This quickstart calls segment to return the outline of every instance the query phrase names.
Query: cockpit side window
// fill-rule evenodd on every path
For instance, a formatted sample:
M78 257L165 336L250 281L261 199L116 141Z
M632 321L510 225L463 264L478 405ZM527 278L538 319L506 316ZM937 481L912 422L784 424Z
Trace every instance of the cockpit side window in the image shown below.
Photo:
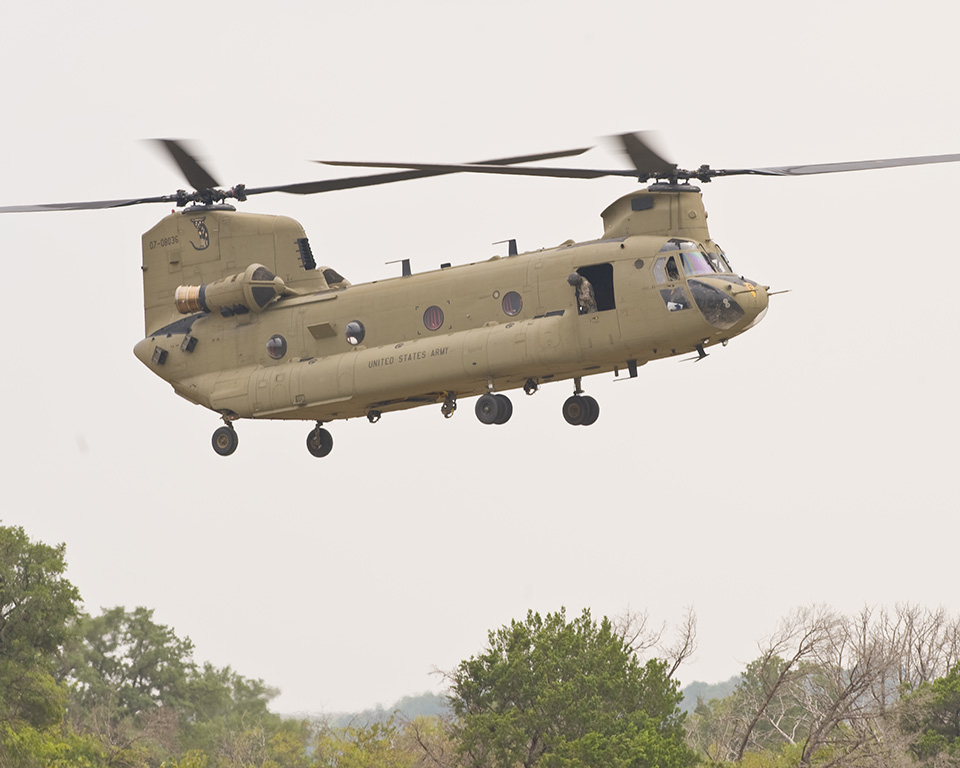
M678 280L680 276L674 255L667 259L666 268L666 273L669 280L673 281Z
M716 248L716 251L709 251L707 255L714 267L716 272L721 273L732 273L733 270L722 249L714 244Z

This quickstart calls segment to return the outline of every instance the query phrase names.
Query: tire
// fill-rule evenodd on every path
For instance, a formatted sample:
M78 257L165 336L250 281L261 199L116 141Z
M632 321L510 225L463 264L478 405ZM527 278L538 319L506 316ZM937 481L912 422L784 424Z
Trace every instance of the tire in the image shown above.
M562 407L563 418L571 425L582 425L588 414L588 407L584 397L577 395L573 395L566 400Z
M501 417L501 412L503 408L502 401L498 398L499 396L487 393L481 396L478 400L475 407L475 413L479 421L484 424L496 424Z
M320 458L327 456L332 450L333 446L333 439L328 430L320 427L316 427L309 432L307 436L306 443L307 448L311 455L315 457Z
M583 396L583 399L587 406L587 411L586 416L581 423L582 425L587 426L594 424L597 420L600 414L600 407L597 401L592 396Z
M513 411L512 401L505 395L501 394L494 395L500 405L500 414L495 423L498 424L504 424L511 418Z
M214 431L212 438L212 445L215 452L221 456L229 456L236 450L239 441L236 432L232 426L223 426Z

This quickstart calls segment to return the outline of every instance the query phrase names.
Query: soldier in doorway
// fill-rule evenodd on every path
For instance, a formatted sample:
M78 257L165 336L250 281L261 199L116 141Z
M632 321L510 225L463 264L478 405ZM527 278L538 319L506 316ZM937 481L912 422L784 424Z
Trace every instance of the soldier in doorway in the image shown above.
M587 314L597 311L597 306L594 289L591 283L579 273L575 272L568 275L568 283L575 288L578 305L579 314Z

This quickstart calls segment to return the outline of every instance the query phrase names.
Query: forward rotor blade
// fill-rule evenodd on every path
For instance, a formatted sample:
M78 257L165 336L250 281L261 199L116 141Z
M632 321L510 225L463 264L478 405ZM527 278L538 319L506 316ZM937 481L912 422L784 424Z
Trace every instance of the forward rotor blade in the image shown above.
M199 162L193 155L188 152L182 141L167 139L158 139L154 141L163 146L180 169L188 182L195 190L212 189L219 187L219 184Z
M718 176L747 175L797 176L867 170L896 167L903 167L960 161L960 154L950 154L948 155L926 156L847 162L759 168L733 169L719 169L710 171L711 175Z
M87 210L116 208L148 203L168 203L177 201L176 196L162 196L160 197L138 198L98 201L89 201L69 203L59 203L28 205L0 206L0 213L57 211L74 210Z
M615 137L620 140L624 150L631 160L636 170L635 175L645 177L667 177L677 168L676 164L668 162L652 149L647 139L653 136L652 132L625 133Z

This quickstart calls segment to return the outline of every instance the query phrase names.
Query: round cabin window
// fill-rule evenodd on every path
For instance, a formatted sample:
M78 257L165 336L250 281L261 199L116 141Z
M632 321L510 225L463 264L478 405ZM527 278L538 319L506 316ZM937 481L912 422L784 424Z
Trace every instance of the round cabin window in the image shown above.
M365 336L365 329L362 323L358 321L351 321L346 325L345 332L345 337L349 344L356 346L361 343Z
M503 311L505 314L512 317L517 315L521 311L523 303L520 294L514 291L511 291L504 295L501 303Z
M283 335L275 334L268 339L266 346L267 353L272 359L279 360L286 354L287 348L287 343Z
M442 327L444 320L444 314L441 308L435 305L430 307L424 312L423 321L425 326L428 330L435 331Z

